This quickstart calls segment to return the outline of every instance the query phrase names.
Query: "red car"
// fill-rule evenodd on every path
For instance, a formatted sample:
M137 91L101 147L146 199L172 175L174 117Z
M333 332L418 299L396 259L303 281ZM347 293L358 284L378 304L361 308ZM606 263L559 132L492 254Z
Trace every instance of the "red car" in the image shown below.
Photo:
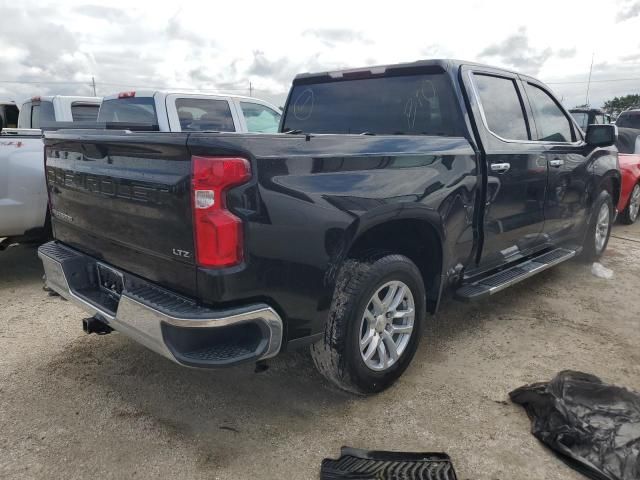
M621 192L617 208L620 213L620 218L623 223L628 224L633 224L636 220L640 211L640 130L636 129L619 127L617 146L619 153L619 162L622 178Z

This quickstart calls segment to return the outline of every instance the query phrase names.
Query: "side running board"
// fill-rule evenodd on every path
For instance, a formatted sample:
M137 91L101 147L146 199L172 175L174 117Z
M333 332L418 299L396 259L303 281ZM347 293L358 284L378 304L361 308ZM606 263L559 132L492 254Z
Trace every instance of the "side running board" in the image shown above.
M504 270L476 280L471 283L465 284L458 289L455 294L457 299L467 301L477 300L498 292L558 264L570 259L575 256L578 252L577 250L558 248L545 253Z

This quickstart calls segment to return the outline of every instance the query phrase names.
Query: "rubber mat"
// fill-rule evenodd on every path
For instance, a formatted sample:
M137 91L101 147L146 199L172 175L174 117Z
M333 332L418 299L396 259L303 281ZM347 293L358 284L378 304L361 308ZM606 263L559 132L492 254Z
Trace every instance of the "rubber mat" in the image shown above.
M348 447L342 447L340 459L323 459L321 467L321 480L425 480L456 480L457 478L449 456L443 453L422 453L362 450Z

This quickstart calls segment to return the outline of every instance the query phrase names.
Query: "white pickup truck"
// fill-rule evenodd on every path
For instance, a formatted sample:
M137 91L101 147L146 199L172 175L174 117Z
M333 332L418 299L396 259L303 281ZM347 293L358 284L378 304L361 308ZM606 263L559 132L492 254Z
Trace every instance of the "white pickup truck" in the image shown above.
M17 121L18 128L4 128L0 134L0 251L13 243L39 240L48 236L47 199L44 177L44 158L42 128L53 127L56 122L95 122L102 99L95 97L57 96L34 97L22 103Z
M251 97L231 95L214 95L160 91L138 91L124 92L105 97L99 111L98 123L123 122L133 124L147 124L150 129L165 132L202 131L257 133L277 133L282 110L267 102Z

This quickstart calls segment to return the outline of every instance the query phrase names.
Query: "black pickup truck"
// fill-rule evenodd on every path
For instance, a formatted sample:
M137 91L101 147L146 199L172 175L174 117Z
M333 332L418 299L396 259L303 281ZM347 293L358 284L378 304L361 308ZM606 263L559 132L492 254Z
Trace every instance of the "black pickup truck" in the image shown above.
M592 125L584 134L545 85L531 77L482 65L455 61L435 60L362 69L299 75L293 81L278 134L178 133L84 130L57 131L46 134L46 173L55 240L39 248L49 287L91 313L83 322L86 332L108 333L114 328L179 364L194 367L216 367L267 359L286 349L309 345L318 370L341 387L360 394L381 391L401 375L414 356L428 313L434 314L446 291L463 301L483 298L574 256L595 260L606 248L620 187L614 125Z

